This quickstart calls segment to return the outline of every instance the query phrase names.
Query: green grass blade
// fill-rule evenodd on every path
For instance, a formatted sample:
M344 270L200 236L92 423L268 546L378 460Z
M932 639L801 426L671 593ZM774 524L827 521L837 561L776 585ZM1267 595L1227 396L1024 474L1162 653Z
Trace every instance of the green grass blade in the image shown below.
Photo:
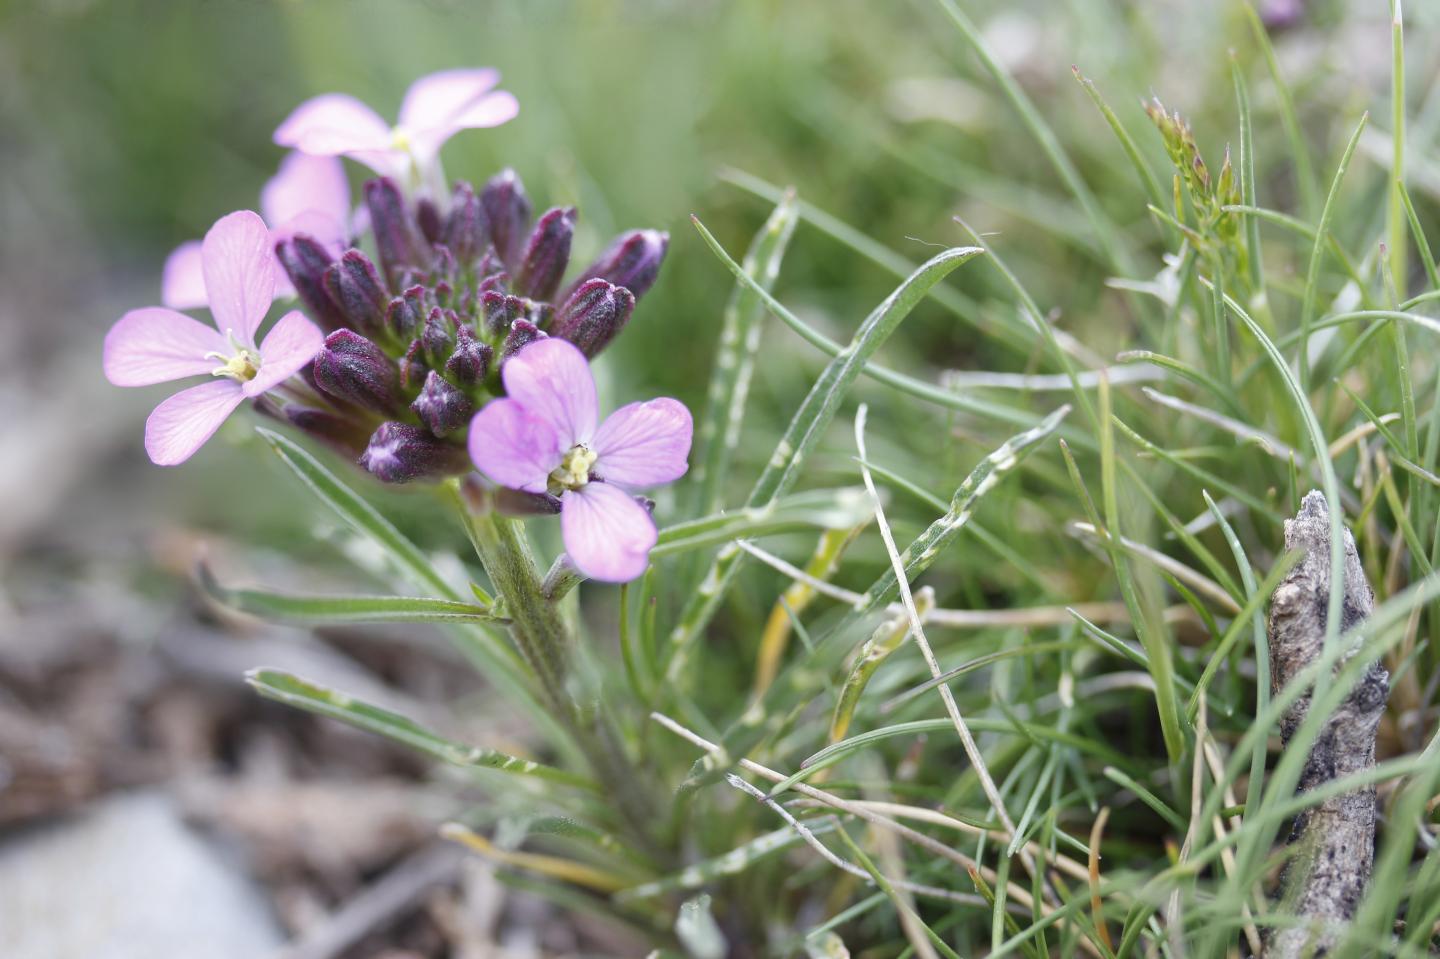
M738 539L814 529L847 529L865 521L870 515L868 496L861 487L806 491L778 498L765 505L736 509L668 526L659 531L657 543L650 553L654 559L725 544Z
M1143 601L1132 574L1128 554L1120 548L1119 541L1123 535L1120 523L1113 422L1108 384L1102 384L1099 395L1101 484L1105 528L1104 543L1110 555L1124 601L1130 613L1133 627L1148 659L1148 668L1155 684L1156 705L1167 752L1172 765L1178 765L1183 759L1185 743L1178 703L1175 698L1174 671L1170 642L1162 620L1157 622L1152 610Z
M734 449L737 445L756 356L759 348L765 304L755 290L770 291L776 281L784 254L799 218L795 192L787 191L750 245L741 268L754 287L738 281L724 312L719 345L713 365L706 410L699 423L698 444L702 450L692 475L697 490L695 514L711 513L719 508Z
M1320 268L1341 185L1362 133L1368 122L1368 111L1361 119L1345 148L1323 206L1309 263L1301 310L1301 329L1299 352L1300 386L1308 392L1310 380L1309 342L1315 315Z
M849 345L826 366L793 418L748 497L747 507L763 506L789 491L797 481L811 453L839 410L840 403L870 358L934 286L957 267L982 251L973 247L955 247L930 259L875 308L855 333ZM667 676L672 682L682 674L688 662L688 653L719 604L745 554L737 547L728 547L717 556L694 596L687 604L669 638Z
M1034 138L1062 181L1084 210L1100 242L1105 258L1114 270L1123 275L1134 275L1135 269L1117 230L1075 168L1055 134L1033 103L989 49L975 25L954 0L936 0L940 7L955 24L966 44L983 65Z
M1290 143L1301 200L1301 205L1307 216L1313 217L1319 208L1319 189L1293 97L1281 71L1278 60L1263 22L1252 4L1247 2L1242 5L1257 45L1265 61L1273 83L1279 105L1282 124Z
M1254 139L1248 85L1232 50L1231 61L1232 80L1235 91L1240 131L1240 155L1239 172L1243 203L1252 208L1257 206L1257 196ZM1266 295L1258 219L1253 214L1242 214L1245 223L1248 275L1252 295L1263 299Z

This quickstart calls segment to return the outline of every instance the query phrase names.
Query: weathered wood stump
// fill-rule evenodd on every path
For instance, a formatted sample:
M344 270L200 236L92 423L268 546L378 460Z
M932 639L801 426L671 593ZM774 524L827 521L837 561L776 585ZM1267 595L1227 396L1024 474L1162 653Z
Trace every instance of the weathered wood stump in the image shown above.
M1326 800L1298 816L1289 839L1294 854L1283 876L1281 912L1308 921L1301 926L1273 930L1265 952L1270 959L1325 955L1338 939L1339 925L1352 919L1373 871L1377 797L1372 786ZM1304 557L1277 587L1272 597L1268 627L1268 642L1272 673L1272 693L1277 693L1323 654L1330 584L1330 523L1327 503L1320 491L1309 492L1295 518L1285 522L1285 548L1305 550ZM1388 698L1389 673L1377 662L1372 664L1330 717L1310 749L1297 789L1302 793L1327 782L1373 766L1377 728ZM1375 603L1351 534L1344 529L1344 587L1341 630L1349 629L1370 615ZM1312 696L1308 690L1282 716L1281 733L1285 748L1308 713ZM1345 653L1346 660L1366 653L1358 648Z

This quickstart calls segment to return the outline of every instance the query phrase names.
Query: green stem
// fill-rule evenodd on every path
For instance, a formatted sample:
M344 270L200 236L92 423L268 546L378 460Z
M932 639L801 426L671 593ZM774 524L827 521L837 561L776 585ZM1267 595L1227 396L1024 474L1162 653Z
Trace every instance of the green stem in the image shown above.
M653 856L663 852L654 840L651 799L639 785L643 781L602 717L585 717L565 686L570 635L558 607L546 598L544 584L519 521L488 510L473 511L456 483L450 488L478 556L511 621L510 634L540 682L545 695L560 722L586 756L599 779L603 782L643 849Z
M511 634L523 655L540 680L547 697L568 723L575 718L575 704L565 689L565 663L569 637L557 608L544 598L541 578L522 530L516 520L491 512L475 513L462 505L471 537L480 560L512 621Z

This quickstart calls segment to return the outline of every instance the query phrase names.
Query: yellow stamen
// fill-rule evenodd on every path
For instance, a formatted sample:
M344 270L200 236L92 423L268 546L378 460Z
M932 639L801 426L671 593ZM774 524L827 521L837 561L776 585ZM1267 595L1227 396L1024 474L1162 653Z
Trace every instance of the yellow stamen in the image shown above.
M565 455L560 466L551 472L548 478L552 493L557 494L564 491L578 489L588 484L590 471L599 455L583 445L576 445Z

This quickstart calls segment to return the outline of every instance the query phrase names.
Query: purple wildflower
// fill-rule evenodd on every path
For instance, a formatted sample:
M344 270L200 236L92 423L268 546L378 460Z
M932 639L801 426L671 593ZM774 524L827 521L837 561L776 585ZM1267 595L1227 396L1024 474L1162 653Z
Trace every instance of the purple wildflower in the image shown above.
M278 320L258 347L254 336L272 304L276 274L270 231L256 213L241 210L220 219L205 236L199 256L206 297L219 330L167 308L151 307L128 312L109 330L104 342L103 367L108 380L116 386L142 386L208 374L214 379L174 394L155 408L146 423L145 448L156 465L178 465L189 458L245 399L259 396L299 371L324 346L324 333L299 311L291 311Z
M260 195L261 212L272 233L272 245L299 233L307 233L335 256L344 247L350 219L349 184L342 165L338 159L292 152L283 160L277 173L267 182ZM161 303L172 309L193 309L207 306L206 290L201 261L201 241L191 240L178 246L166 260L162 276ZM295 291L283 267L277 261L274 295L276 299L294 297Z
M419 78L408 90L401 107L397 126L392 127L368 106L351 96L333 93L321 95L301 103L275 131L275 143L318 156L348 156L381 174L405 182L413 167L423 174L432 169L443 144L459 130L498 126L518 115L518 103L512 94L494 89L500 74L491 68L447 70Z
M671 482L686 473L692 434L692 416L682 403L668 397L623 406L597 426L596 387L583 352L559 337L530 342L504 364L501 371L507 397L490 402L472 420L469 437L470 456L480 470L500 485L534 494L560 496L562 532L566 550L578 570L594 580L626 582L643 574L658 533L647 509L634 498L633 490Z

